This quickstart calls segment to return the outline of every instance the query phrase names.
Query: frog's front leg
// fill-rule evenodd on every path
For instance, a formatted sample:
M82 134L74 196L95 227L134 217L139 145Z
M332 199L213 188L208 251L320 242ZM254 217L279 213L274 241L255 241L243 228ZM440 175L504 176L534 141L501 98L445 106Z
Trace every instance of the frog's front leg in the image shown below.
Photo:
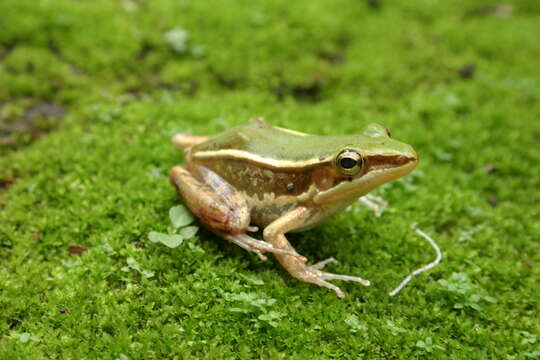
M277 259L286 270L294 277L300 280L316 284L334 290L340 298L346 296L339 288L326 280L341 280L358 282L366 286L370 285L370 281L357 277L330 273L321 271L324 266L335 261L333 258L308 266L297 258L292 256L280 254L276 254ZM296 229L300 229L312 223L316 223L318 219L316 210L303 207L299 207L289 212L276 220L264 229L264 239L276 247L286 250L295 251L285 237L285 233Z
M193 174L181 166L177 166L172 169L170 176L171 182L177 189L179 194L183 199L186 205L199 220L211 231L247 250L255 252L261 259L265 260L264 252L279 254L287 254L294 257L304 258L294 252L275 247L268 243L250 237L244 232L255 230L250 226L250 208L247 202L237 191L218 175L203 166L193 166Z

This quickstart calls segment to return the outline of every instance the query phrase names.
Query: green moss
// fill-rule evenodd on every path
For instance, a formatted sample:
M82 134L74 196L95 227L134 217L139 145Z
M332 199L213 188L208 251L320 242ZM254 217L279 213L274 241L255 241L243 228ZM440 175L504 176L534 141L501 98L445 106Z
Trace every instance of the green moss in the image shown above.
M464 358L538 358L540 238L540 156L537 148L540 135L538 94L540 42L532 35L540 31L538 2L522 0L502 9L472 1L440 2L381 2L379 9L362 2L253 2L139 1L45 2L0 1L0 122L21 120L36 103L59 103L69 111L61 127L30 145L0 158L0 243L0 358L189 358L307 358ZM183 159L168 141L176 131L211 135L259 115L276 125L319 134L342 134L355 131L367 122L380 122L392 129L393 136L414 146L422 160L414 174L376 190L392 204L380 219L358 205L312 230L289 236L298 251L314 262L332 256L341 261L329 270L372 279L373 287L341 283L348 297L341 301L331 291L294 280L272 259L266 262L204 231L173 249L146 239L150 231L167 232L170 208L179 202L167 178L169 169ZM413 222L434 237L443 249L443 264L417 278L394 299L386 295L409 271L432 260L432 250L409 229ZM175 29L187 30L186 51L175 51L164 34ZM86 248L81 256L69 253L72 244Z

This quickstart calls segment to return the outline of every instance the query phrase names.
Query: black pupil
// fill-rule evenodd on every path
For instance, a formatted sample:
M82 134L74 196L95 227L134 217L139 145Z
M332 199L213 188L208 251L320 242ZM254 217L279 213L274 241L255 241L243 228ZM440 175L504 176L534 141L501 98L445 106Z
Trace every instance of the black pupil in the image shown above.
M340 160L340 164L342 168L346 169L350 169L354 168L357 164L357 162L356 160L352 158L345 157Z

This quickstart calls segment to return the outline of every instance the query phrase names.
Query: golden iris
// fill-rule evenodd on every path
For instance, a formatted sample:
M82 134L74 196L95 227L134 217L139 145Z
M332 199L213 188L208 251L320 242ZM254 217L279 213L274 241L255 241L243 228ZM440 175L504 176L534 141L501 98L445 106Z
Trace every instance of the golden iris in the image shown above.
M336 164L341 173L348 176L353 176L357 174L362 170L364 165L364 161L361 154L354 150L350 149L346 149L341 151L336 158Z

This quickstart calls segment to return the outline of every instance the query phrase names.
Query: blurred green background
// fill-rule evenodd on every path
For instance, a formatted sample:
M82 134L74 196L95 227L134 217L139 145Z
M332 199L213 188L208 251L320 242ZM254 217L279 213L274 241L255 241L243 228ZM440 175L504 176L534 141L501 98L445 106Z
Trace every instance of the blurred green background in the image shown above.
M0 5L0 321L0 359L81 358L141 359L158 358L395 358L510 359L540 358L539 292L540 241L540 100L540 3L536 0L496 1L388 0L282 1L182 0L1 0ZM204 231L173 250L147 240L148 231L168 231L168 209L179 202L166 177L170 168L183 160L168 140L176 131L211 135L261 115L273 124L320 135L353 133L369 121L388 125L394 137L415 146L422 161L414 174L374 191L392 204L380 219L358 205L313 230L289 236L298 251L314 262L332 256L341 260L330 271L369 278L373 287L341 284L348 297L342 301L328 290L293 280L273 258L265 263ZM437 239L444 252L443 264L418 278L394 299L386 295L410 271L432 260L432 250L409 230L413 222Z

